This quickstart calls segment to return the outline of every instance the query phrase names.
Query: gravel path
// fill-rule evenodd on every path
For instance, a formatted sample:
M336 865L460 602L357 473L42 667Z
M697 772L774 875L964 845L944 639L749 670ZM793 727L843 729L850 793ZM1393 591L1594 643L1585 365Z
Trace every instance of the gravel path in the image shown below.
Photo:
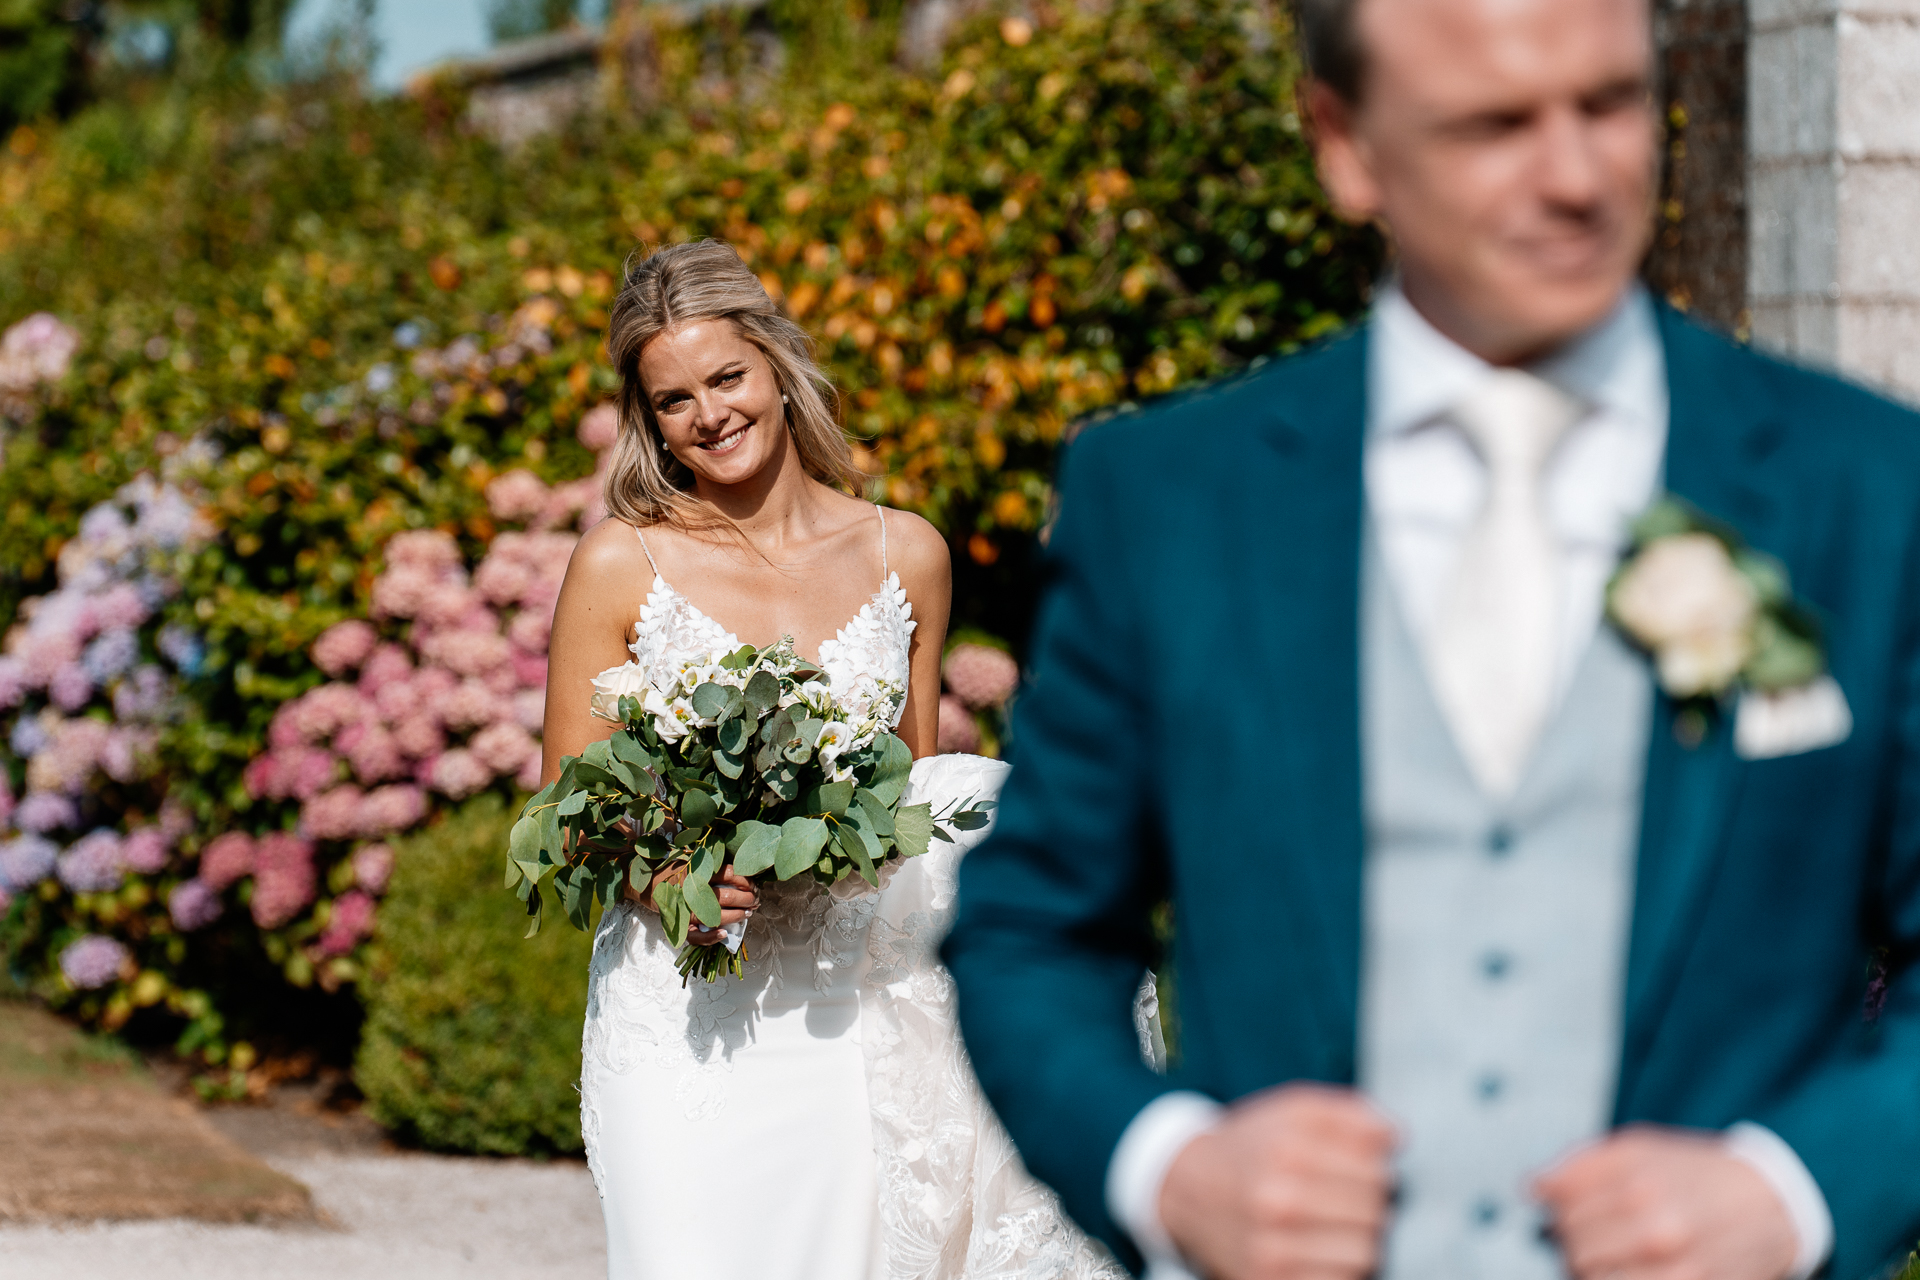
M280 1228L210 1225L180 1221L103 1223L61 1227L0 1227L0 1278L7 1280L263 1280L597 1280L605 1275L604 1233L598 1201L585 1165L444 1157L410 1153L342 1154L311 1152L265 1153L266 1162L308 1186L331 1226Z

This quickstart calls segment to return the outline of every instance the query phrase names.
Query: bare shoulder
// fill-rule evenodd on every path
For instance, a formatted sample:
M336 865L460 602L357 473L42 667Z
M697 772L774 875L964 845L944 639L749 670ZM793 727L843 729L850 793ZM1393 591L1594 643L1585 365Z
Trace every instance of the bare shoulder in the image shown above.
M889 564L901 577L911 596L916 585L926 589L949 590L951 581L950 553L946 540L930 522L914 513L888 508L886 514Z
M652 576L645 550L633 526L617 518L608 518L593 526L580 540L570 558L567 575L571 583L590 589L630 585L636 581L645 582Z

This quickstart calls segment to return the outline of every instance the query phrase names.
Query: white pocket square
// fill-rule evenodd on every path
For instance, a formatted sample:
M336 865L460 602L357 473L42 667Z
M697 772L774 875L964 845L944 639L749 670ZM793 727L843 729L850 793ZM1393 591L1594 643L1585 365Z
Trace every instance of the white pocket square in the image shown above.
M1848 739L1853 725L1850 709L1842 690L1830 675L1824 675L1802 687L1770 693L1744 691L1738 702L1734 732L1735 752L1744 759L1767 759L1802 753L1836 745Z

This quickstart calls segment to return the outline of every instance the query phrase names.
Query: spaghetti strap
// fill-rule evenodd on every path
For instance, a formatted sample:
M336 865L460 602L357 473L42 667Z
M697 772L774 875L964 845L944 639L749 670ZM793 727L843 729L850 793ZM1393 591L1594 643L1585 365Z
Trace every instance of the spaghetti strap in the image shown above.
M640 530L638 526L634 526L636 534L648 559L656 578L661 576L657 565L645 540L643 531ZM883 548L883 561L884 559L884 546ZM884 542L884 530L883 532L883 544Z
M890 575L889 574L886 544L886 528L884 510L879 504L874 504L880 520L881 534L880 540L883 569L883 585Z

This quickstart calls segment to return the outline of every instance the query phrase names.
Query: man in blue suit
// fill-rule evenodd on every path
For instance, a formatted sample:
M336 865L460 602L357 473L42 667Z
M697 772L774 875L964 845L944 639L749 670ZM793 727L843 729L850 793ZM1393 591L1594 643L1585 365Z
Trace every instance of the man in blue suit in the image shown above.
M1880 398L1735 346L1654 303L1633 281L1649 237L1658 139L1646 0L1301 0L1310 111L1323 179L1338 208L1389 229L1397 270L1363 327L1325 346L1087 430L1066 458L1051 570L996 831L963 865L957 923L946 945L972 1062L1030 1166L1121 1259L1160 1275L1411 1280L1797 1280L1877 1277L1920 1237L1920 612L1920 419ZM1785 692L1734 683L1761 594L1729 577L1723 543L1697 534L1646 551L1635 602L1607 595L1635 517L1664 493L1776 560L1821 630L1823 665ZM1137 978L1155 956L1149 913L1173 902L1178 1061L1165 1077L1140 1064L1128 1013Z

